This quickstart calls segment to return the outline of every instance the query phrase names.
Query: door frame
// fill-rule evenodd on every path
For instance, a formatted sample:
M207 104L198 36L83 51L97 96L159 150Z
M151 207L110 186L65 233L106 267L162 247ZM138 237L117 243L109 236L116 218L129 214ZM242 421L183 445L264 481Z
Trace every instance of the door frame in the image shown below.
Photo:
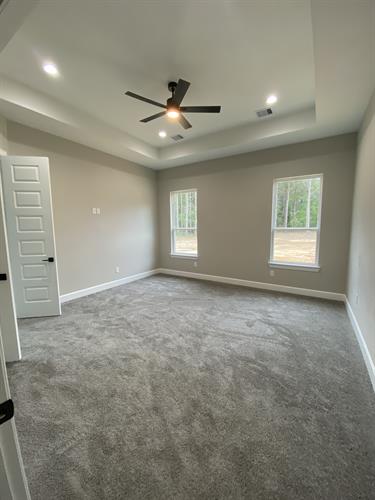
M5 360L7 362L17 361L21 359L21 352L17 322L11 269L10 264L5 213L3 201L2 178L0 168L0 272L7 274L7 281L0 281L0 328L2 331L2 338Z
M1 296L0 308L0 403L6 401L11 398L6 369L6 361L13 361L21 358L18 335L17 321L15 315L15 311L8 252L5 220L0 177L0 258L1 272L6 272L8 280L0 282ZM0 490L5 500L31 500L19 444L14 418L14 417L0 425ZM4 353L4 339L6 339L6 350Z

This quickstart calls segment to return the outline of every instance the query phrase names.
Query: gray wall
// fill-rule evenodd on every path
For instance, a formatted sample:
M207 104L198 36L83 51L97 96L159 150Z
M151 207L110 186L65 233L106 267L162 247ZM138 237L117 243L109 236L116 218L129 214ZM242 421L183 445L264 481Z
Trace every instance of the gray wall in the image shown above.
M156 173L151 170L80 145L13 122L8 122L8 155L23 155L46 156L50 158L50 167L60 287L62 294L100 284L155 268L157 257L157 222ZM92 215L92 207L101 207L101 216ZM115 273L115 266L120 266L120 274Z
M159 227L159 265L164 268L194 272L334 292L345 293L346 286L356 142L356 134L347 134L340 136L256 152L160 171L158 177ZM272 193L273 179L279 177L311 174L324 173L320 257L321 271L317 272L295 270L275 269L275 276L271 278L268 264L270 244ZM198 266L193 268L193 261L170 256L169 194L171 190L198 188Z
M372 359L375 364L375 92L374 92L363 121L358 140L358 147L353 206L351 245L348 279L348 287L347 296L360 327Z

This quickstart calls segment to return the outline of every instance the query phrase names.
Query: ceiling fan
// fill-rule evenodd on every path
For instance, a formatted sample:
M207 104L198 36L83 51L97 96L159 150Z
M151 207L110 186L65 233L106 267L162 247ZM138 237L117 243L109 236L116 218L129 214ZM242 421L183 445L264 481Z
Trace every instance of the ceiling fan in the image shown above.
M168 83L168 90L172 93L171 97L166 100L166 105L128 91L125 94L136 99L146 102L159 107L164 108L164 111L158 113L141 120L141 122L146 123L160 117L167 115L168 117L177 119L178 121L184 129L190 129L192 126L182 113L220 113L221 109L221 106L181 106L181 103L189 88L190 82L180 79L179 78L178 83L172 81Z

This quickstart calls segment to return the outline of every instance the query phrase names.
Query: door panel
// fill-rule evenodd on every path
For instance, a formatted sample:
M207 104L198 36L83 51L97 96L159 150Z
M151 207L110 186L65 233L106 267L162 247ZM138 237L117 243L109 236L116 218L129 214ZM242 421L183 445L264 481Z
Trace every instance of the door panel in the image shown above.
M57 315L61 314L58 283L50 186L48 158L40 157L8 157L1 158L1 169L10 259L14 288L17 318ZM54 262L45 262L48 257L54 257Z
M42 217L38 216L16 216L17 225L17 229L19 233L24 232L38 231L42 231L43 229L43 221Z
M39 278L46 278L47 276L47 265L45 264L24 264L22 267L22 276L23 280Z

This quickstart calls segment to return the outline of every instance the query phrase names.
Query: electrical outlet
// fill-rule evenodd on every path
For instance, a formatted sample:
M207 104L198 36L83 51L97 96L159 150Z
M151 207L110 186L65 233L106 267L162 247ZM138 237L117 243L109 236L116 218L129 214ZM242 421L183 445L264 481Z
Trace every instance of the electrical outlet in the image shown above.
M115 271L116 273L120 273L120 267L118 266L116 266Z
M197 267L198 264L197 261L194 261L193 266L196 267Z
M275 272L272 268L269 273L271 277L274 277L275 276Z

